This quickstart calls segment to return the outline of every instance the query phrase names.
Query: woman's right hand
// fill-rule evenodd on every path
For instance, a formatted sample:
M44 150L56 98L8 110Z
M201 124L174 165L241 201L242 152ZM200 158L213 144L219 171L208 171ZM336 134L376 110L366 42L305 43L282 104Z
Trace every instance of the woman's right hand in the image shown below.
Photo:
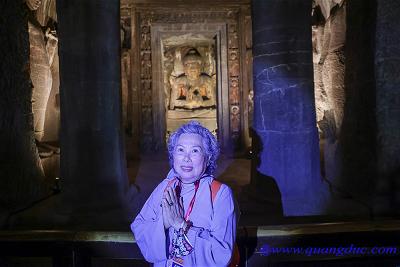
M165 229L169 229L170 227L174 227L177 231L184 221L183 216L183 205L182 200L183 199L179 200L178 199L173 188L172 187L168 187L164 192L162 203L162 212L164 225Z

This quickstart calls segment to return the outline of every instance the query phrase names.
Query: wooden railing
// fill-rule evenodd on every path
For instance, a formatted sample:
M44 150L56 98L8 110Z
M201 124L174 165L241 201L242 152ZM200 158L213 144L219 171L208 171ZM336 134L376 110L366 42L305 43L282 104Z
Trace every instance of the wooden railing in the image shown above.
M335 262L352 262L359 263L376 261L383 264L379 266L400 266L400 221L390 221L368 222L353 222L271 226L259 227L241 227L238 231L238 244L240 249L241 261L241 266L280 266L289 262L302 262L304 266L325 266L331 266ZM133 236L130 232L73 231L63 231L49 230L39 231L0 231L0 266L12 266L11 259L28 257L39 258L49 258L49 266L60 267L96 267L96 262L102 259L110 261L115 260L124 260L129 262L129 266L150 266L144 260L136 243ZM312 248L347 248L351 246L365 248L370 251L373 247L382 248L397 248L397 252L389 251L379 254L352 253L344 255L327 254L314 252L310 253ZM296 251L285 253L271 253L271 248L285 249L294 248L309 249L307 254ZM118 266L117 262L111 266Z

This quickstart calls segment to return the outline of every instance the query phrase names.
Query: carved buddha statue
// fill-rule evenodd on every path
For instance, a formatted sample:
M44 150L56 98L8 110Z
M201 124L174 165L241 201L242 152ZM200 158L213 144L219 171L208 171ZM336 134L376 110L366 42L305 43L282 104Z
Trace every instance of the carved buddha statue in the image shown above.
M184 68L184 74L177 77L170 76L171 92L170 105L170 109L173 109L177 107L181 108L192 109L206 107L211 107L216 105L215 80L207 74L201 72L202 62L202 57L196 49L192 48L186 54L183 58L182 61Z

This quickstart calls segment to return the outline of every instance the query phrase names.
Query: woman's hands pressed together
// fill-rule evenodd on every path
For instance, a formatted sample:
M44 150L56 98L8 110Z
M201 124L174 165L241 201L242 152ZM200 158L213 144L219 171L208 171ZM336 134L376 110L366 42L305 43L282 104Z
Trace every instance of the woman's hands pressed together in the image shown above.
M178 199L174 190L171 186L168 186L163 195L162 204L162 211L164 226L165 229L169 229L171 227L178 231L184 225L184 221L183 214L184 213L183 206L183 198Z

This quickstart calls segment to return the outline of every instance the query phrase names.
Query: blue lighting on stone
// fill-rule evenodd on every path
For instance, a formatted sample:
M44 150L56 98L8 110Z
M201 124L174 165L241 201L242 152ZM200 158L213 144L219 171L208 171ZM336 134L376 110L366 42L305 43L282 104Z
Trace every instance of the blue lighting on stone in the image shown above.
M320 175L318 137L316 125L313 85L313 77L311 31L311 2L299 0L289 1L271 0L273 1L253 1L253 44L254 112L254 127L261 140L263 148L259 170L262 174L275 179L281 192L284 215L291 216L318 215L323 213L326 191ZM291 16L291 20L285 19Z

